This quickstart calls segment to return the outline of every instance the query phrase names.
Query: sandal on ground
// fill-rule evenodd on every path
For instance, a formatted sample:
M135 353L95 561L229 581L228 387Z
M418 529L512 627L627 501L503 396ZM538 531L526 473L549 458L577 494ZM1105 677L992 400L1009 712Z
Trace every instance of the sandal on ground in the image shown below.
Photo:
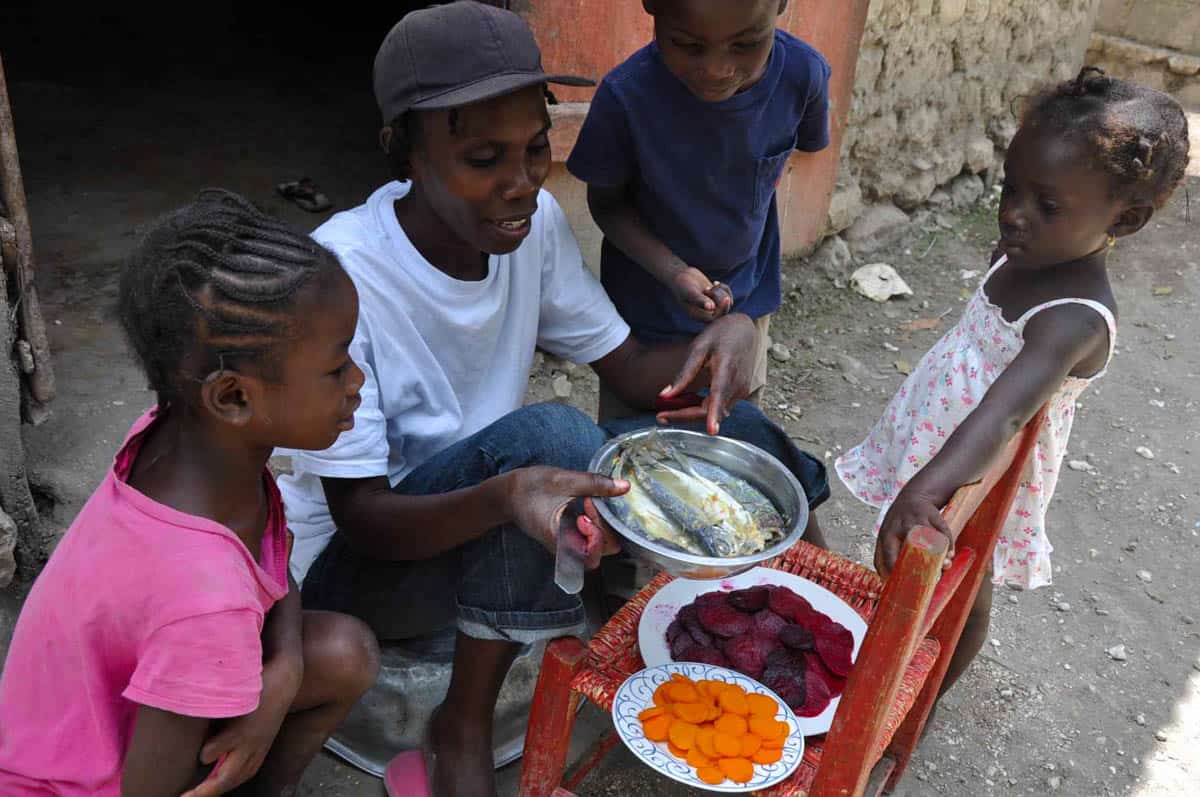
M303 209L310 212L321 212L327 210L331 207L331 203L327 196L319 190L310 178L306 177L297 180L278 183L276 187L278 193L285 198L290 200Z
M389 797L428 797L431 793L424 752L420 750L411 750L400 753L386 767L383 779L385 788Z

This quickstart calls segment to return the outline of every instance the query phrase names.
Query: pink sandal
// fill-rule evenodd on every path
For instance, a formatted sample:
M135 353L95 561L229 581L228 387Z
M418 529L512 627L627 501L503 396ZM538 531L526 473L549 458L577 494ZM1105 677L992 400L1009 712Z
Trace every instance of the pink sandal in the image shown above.
M421 750L412 750L398 754L386 767L383 779L386 791L389 797L429 797L431 793L424 755Z

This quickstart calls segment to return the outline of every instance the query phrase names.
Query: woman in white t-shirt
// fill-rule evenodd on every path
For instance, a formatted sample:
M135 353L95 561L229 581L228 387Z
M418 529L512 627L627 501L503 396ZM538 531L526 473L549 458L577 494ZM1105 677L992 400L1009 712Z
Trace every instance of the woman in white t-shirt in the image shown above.
M441 794L492 795L492 716L499 689L521 644L581 631L585 620L580 600L554 586L552 553L559 524L579 522L591 568L617 547L611 537L575 513L580 497L620 495L629 485L582 471L608 434L580 412L559 404L521 407L536 347L590 367L630 405L652 409L657 399L707 385L704 405L660 414L660 420L703 421L712 434L719 428L774 451L800 475L814 506L828 494L823 468L741 398L747 396L756 331L752 320L738 313L717 320L689 344L644 347L636 340L588 269L559 205L541 188L550 168L545 82L536 45L525 23L514 14L474 3L454 3L410 14L391 31L376 57L375 90L385 124L380 139L397 180L378 189L363 205L330 218L313 236L336 254L358 289L361 315L350 352L366 376L354 427L325 452L295 452L292 474L279 481L296 541L292 564L306 607L341 610L363 618L383 640L412 638L457 625L452 684L431 728L435 790Z

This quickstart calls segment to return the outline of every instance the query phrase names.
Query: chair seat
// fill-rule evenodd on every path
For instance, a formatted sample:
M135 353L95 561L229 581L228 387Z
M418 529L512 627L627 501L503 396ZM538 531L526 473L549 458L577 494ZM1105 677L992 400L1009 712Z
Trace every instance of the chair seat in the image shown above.
M606 712L611 710L616 691L629 676L645 668L638 646L638 627L643 611L652 596L673 578L660 573L611 618L589 643L586 666L573 679L571 687ZM803 577L828 589L846 602L869 623L875 611L884 583L876 573L849 560L801 541L783 556L771 561L768 565ZM935 640L927 638L920 643L905 672L897 698L889 711L884 738L877 752L877 758L882 756L893 735L913 705L936 662L941 648ZM760 793L772 797L803 797L811 785L821 759L823 737L810 737L806 742L805 754L795 774L782 784Z

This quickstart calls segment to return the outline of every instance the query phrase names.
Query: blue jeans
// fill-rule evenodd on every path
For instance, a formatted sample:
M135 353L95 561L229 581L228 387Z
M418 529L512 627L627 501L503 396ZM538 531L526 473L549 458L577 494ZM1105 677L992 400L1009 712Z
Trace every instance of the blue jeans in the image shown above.
M344 612L362 618L383 641L421 638L453 625L470 637L527 643L582 632L586 621L580 597L563 593L553 582L553 558L542 545L513 525L505 524L462 546L425 561L384 561L356 553L339 531L308 571L302 590L304 607ZM403 495L437 494L467 487L516 468L541 465L584 471L595 452L610 436L654 424L653 414L610 421L603 429L577 410L560 404L539 404L520 408L421 464L392 489ZM722 425L722 434L759 446L779 459L797 475L813 508L828 497L829 489L822 463L798 449L783 431L751 404L741 401Z
M453 624L470 637L527 643L582 632L586 623L580 597L563 593L553 581L554 560L544 547L513 524L505 524L462 546L425 561L383 561L355 553L339 531L309 570L302 589L304 607L340 611L360 617L385 641L425 636ZM517 468L542 465L583 471L606 437L593 421L579 411L561 404L538 404L520 408L421 464L392 489L402 495L422 495L443 493L474 485Z

